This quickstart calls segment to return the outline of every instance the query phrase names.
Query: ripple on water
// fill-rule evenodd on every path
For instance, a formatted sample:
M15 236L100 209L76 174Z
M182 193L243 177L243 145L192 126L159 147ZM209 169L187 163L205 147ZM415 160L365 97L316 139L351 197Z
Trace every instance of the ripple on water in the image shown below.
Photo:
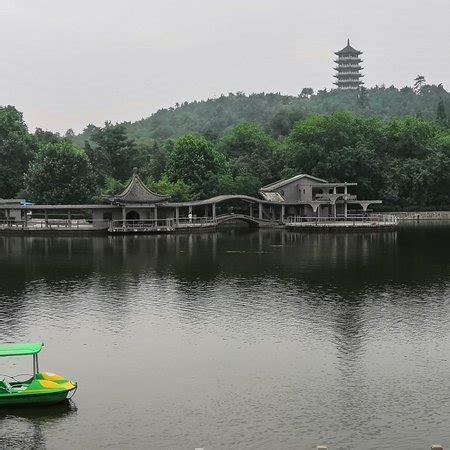
M449 336L450 266L448 229L403 229L395 233L319 235L270 231L208 234L98 238L26 238L0 237L0 327L4 340L45 340L40 366L66 374L81 383L75 401L79 411L55 414L52 418L14 414L0 417L0 445L57 448L62 440L71 448L89 448L95 441L99 447L138 448L151 444L154 448L306 448L325 443L332 448L395 448L408 449L425 448L433 442L449 442L450 394Z

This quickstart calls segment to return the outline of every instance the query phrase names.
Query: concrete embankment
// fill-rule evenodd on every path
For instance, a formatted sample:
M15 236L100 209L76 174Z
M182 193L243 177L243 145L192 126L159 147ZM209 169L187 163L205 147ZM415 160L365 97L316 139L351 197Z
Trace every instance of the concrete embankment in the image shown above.
M450 220L450 211L417 211L415 212L390 212L385 214L391 214L397 217L399 221L420 220Z

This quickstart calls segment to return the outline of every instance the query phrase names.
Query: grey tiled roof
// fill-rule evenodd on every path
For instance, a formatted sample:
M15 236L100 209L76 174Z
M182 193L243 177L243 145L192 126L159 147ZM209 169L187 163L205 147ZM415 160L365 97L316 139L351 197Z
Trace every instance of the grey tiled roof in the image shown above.
M160 202L168 200L170 196L161 195L153 192L147 188L135 171L129 184L122 193L115 196L109 198L109 201L116 203L153 203Z
M305 174L300 174L285 180L280 180L260 188L260 193L263 192L269 192L273 191L302 178L308 178L319 183L326 183L326 180L315 177L311 175Z

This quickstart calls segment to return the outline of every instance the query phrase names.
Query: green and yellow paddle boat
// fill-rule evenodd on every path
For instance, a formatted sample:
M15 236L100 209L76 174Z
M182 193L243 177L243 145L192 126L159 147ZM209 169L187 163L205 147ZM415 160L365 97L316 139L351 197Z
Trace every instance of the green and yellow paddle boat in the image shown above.
M52 373L39 371L38 354L43 347L43 343L26 343L0 344L0 357L10 357L28 355L32 355L33 359L33 375L21 374L12 376L0 374L0 407L10 405L52 404L61 402L67 399L70 392L72 397L77 388L77 383L69 380L59 375Z

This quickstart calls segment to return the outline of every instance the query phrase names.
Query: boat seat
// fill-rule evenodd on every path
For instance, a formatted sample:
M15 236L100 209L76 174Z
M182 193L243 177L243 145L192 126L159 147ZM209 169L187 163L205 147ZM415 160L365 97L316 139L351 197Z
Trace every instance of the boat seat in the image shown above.
M6 379L2 379L1 381L0 379L0 393L3 389L3 391L8 391L6 392L10 393L12 389L12 387Z

